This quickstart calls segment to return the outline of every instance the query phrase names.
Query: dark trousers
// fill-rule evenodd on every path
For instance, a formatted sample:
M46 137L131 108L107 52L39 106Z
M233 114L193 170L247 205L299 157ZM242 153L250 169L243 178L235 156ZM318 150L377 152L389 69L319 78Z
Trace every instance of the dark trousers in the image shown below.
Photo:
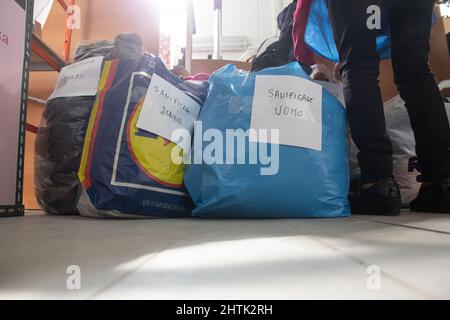
M450 130L443 100L441 96L434 76L431 72L428 62L432 15L434 0L328 0L329 11L342 66L342 75L344 83L344 93L353 140L360 150L359 158L363 182L368 183L392 176L392 146L386 132L382 98L378 80L380 60L376 50L376 37L379 30L369 30L367 23L369 16L367 10L370 5L378 5L384 10L383 15L388 18L391 30L392 46L392 60L395 82L406 105L414 132L416 141L416 150L422 170L422 179L427 182L439 181L450 177L450 159L449 155L450 139Z

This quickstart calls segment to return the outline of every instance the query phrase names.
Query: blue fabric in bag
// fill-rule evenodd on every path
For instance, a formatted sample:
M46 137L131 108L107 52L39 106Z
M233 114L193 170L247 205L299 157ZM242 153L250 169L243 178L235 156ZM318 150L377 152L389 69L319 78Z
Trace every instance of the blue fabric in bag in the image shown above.
M310 49L316 54L336 63L339 62L339 54L334 40L333 31L329 17L327 4L327 0L313 0L309 17L305 33L305 42ZM387 23L383 19L383 29L377 39L377 49L381 59L389 59L391 56L389 30Z
M322 151L283 145L279 145L279 170L277 174L268 176L261 175L261 164L207 164L206 162L188 165L185 172L184 182L196 206L193 215L199 217L222 218L301 218L314 217L319 218L344 217L350 214L348 200L349 180L346 111L334 96L323 89L323 110ZM225 138L227 129L250 129L253 100L256 78L260 75L284 75L300 77L309 80L309 76L296 61L278 68L268 68L256 73L249 73L238 70L234 65L227 65L213 74L210 79L210 91L200 114L194 135L193 158L198 158L198 153L204 153L209 144L203 135L210 129L219 130ZM249 160L250 141L246 135L245 156ZM223 160L231 149L223 140ZM264 148L271 145L258 143L258 148Z

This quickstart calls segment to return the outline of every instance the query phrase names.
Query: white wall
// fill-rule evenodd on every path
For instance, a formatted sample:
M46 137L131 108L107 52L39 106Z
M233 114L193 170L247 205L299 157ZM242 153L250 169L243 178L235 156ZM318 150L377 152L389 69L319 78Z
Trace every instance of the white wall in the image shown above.
M278 14L292 0L223 0L223 34L224 38L230 37L243 36L247 38L248 45L258 47L261 42L270 37L277 35L277 27L276 18ZM194 37L194 58L206 58L208 53L212 53L212 40L214 23L213 14L213 0L194 0L197 33ZM246 50L234 50L232 51L224 51L222 55L224 59L237 60ZM207 39L211 44L211 50L205 51L201 51L195 50L196 45L201 39L204 43Z

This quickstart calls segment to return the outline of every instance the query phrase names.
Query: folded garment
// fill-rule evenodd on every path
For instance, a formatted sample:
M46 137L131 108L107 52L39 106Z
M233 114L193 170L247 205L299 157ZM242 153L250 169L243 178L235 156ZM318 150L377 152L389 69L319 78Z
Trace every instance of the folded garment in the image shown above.
M209 79L209 75L205 73L200 73L195 75L186 77L185 80L202 81L208 81Z

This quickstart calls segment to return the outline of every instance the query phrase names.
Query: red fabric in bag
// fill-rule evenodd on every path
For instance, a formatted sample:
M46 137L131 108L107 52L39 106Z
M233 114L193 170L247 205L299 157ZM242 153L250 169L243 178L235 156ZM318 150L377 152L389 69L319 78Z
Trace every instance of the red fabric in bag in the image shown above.
M300 62L311 66L315 64L314 58L314 54L312 52L307 46L304 40L305 31L312 3L313 0L298 0L296 10L294 14L293 32L294 50L296 59Z

